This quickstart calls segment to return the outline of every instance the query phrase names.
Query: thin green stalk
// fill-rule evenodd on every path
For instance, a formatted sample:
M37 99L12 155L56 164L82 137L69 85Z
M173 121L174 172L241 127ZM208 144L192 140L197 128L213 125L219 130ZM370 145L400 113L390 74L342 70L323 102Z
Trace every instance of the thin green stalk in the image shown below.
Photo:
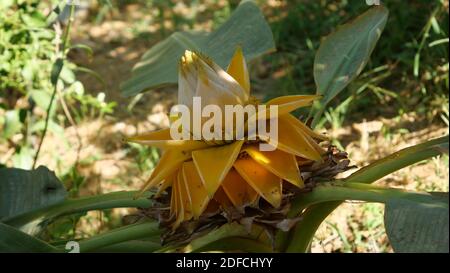
M50 114L57 92L58 88L57 83L57 79L56 82L52 82L54 87L50 101L48 106L46 110L46 117L43 131L33 162L32 169L35 169L38 158L48 129L48 125L50 120ZM75 5L71 5L69 19L68 24L63 35L62 46L62 50L57 51L57 55L61 54L62 56L58 56L58 59L64 59L65 55L66 49L69 43L69 37L71 26L74 20ZM59 70L57 77L58 79L61 70Z
M317 125L319 123L320 119L323 114L325 110L325 107L327 103L318 102L314 104L309 113L309 114L308 118L312 118L312 121L310 126L314 129ZM313 112L316 111L315 113Z
M417 77L419 76L420 60L421 53L426 43L426 42L430 35L429 34L430 30L432 26L432 22L433 18L437 18L443 9L443 5L438 5L434 10L428 20L424 28L422 38L419 45L418 49L414 57L413 75Z
M79 249L81 253L94 251L98 249L117 244L125 242L149 237L160 236L160 231L158 222L144 222L130 225L115 229L109 232L95 236L91 238L79 242Z
M37 161L42 147L43 142L45 138L48 128L49 121L50 117L50 113L57 91L57 85L54 85L54 89L48 106L46 113L47 113L45 121L45 123L43 131L39 144L38 148L34 157L32 168L34 170L36 166Z
M2 221L7 224L20 229L28 224L35 222L41 222L53 219L61 216L93 210L99 210L126 207L137 207L148 208L152 203L148 194L139 198L134 198L137 192L133 191L127 192L117 192L94 196L66 200L61 203L48 207L40 209L8 219Z
M343 180L346 182L350 182L371 183L398 170L416 163L439 155L443 153L445 149L448 149L449 136L443 136L414 146L403 149L386 157L376 161L360 169L348 177Z
M76 5L75 4L71 4L70 6L70 10L68 22L67 26L63 35L62 45L62 49L61 51L64 55L69 44L70 34L71 27L74 21L74 14Z

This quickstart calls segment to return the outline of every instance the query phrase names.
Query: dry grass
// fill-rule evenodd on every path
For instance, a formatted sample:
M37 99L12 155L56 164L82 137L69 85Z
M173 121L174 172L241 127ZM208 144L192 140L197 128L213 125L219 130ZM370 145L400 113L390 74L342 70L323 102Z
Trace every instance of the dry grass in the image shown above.
M333 212L319 228L312 245L312 252L392 252L384 230L383 215L384 205L358 202L346 202ZM370 122L356 123L349 127L345 127L329 133L336 139L346 143L345 150L349 153L349 157L356 166L361 167L401 149L438 137L448 134L448 127L434 126L405 133L394 132L389 134L383 134L382 128L394 128L400 124L405 128L414 124L417 117L411 114L394 120L381 118ZM401 188L414 191L439 191L448 192L449 188L449 160L448 156L441 156L402 169L375 182L379 185ZM348 138L353 139L348 142Z

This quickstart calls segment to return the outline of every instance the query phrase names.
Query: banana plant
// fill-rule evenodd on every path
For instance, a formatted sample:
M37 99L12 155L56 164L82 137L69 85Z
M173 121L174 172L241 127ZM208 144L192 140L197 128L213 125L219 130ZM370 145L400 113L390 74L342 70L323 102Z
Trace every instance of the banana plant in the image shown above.
M275 151L262 151L257 145L271 144L271 137L264 132L247 130L243 139L237 139L232 132L243 124L232 123L231 138L221 141L210 141L201 137L197 140L173 140L169 128L129 137L128 141L162 148L163 154L147 182L139 191L117 192L75 199L69 198L62 184L52 172L43 166L31 171L0 168L0 252L7 252L191 252L224 251L265 252L308 252L316 230L326 217L345 200L385 203L385 228L395 252L449 252L448 192L413 192L370 184L402 168L448 152L448 135L406 148L370 164L343 178L335 177L350 169L348 155L331 145L327 137L313 130L329 102L360 74L367 62L387 22L388 12L384 6L373 7L352 21L340 27L323 40L315 58L314 73L317 90L315 95L296 95L279 97L264 103L252 96L247 61L274 49L272 34L258 7L252 1L243 1L224 25L210 33L178 32L151 48L134 68L131 78L122 85L124 95L133 95L165 85L178 84L178 101L188 105L194 96L223 107L230 105L243 107L248 105L259 106L257 121L270 122L271 106L277 105L278 141ZM60 217L95 210L132 207L140 210L133 223L92 237L67 244L44 242L39 235L46 227ZM297 119L291 112L298 108L311 106L311 124ZM181 127L190 134L195 134L189 128Z

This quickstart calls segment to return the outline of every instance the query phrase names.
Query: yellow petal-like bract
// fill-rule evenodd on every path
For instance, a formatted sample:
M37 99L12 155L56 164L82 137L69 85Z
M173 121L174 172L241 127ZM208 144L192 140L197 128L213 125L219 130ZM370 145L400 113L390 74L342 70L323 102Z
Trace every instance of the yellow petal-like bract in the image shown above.
M129 141L157 147L163 150L162 156L142 191L155 187L158 196L171 187L170 214L173 229L177 228L182 222L197 219L203 214L218 208L225 210L233 207L243 212L246 206L258 206L259 200L264 200L274 207L280 207L283 194L283 183L287 182L301 188L305 186L298 165L308 160L321 161L324 151L317 142L327 138L313 131L290 113L298 108L311 105L320 96L312 95L293 95L275 98L266 103L263 111L257 114L258 119L268 119L269 107L275 105L278 109L278 136L276 149L272 151L259 151L257 143L269 141L270 137L267 133L257 131L247 132L247 139L223 142L200 140L172 140L169 128L129 138ZM226 71L202 54L186 51L180 61L179 78L178 103L192 108L194 97L200 97L205 105L214 104L222 109L227 105L242 105L255 104L255 100L250 95L250 85L249 74L242 49L238 47ZM252 135L257 140L249 140Z
M256 161L250 158L243 158L236 161L234 165L239 174L268 202L275 207L279 207L281 202L282 188L282 179L267 170L259 165Z
M237 141L231 144L200 150L193 152L193 159L205 187L209 195L213 196L235 161L239 154L243 141Z

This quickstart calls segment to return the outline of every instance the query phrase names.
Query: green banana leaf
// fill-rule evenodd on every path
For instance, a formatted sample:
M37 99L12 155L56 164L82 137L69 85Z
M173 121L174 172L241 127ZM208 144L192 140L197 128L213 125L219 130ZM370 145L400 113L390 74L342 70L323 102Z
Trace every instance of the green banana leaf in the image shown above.
M395 252L404 253L449 253L449 209L448 204L449 200L448 193L432 193L438 202L432 204L426 203L411 202L410 200L395 199L387 203L385 207L385 215L384 215L386 231L391 244Z
M351 22L341 26L323 40L316 54L314 62L314 77L318 94L323 95L323 98L319 104L315 106L316 115L314 116L313 127L317 123L327 104L336 96L352 81L359 75L369 60L369 58L386 24L388 16L388 10L383 6L375 6Z
M121 89L124 96L132 96L144 91L172 84L176 84L178 80L178 63L185 50L190 50L199 51L210 57L221 67L226 68L237 46L240 45L247 60L251 60L263 54L274 50L275 46L271 30L257 5L252 1L242 1L241 3L226 22L217 29L211 33L190 31L176 32L166 39L158 43L143 55L140 61L133 69L131 78L122 84Z

